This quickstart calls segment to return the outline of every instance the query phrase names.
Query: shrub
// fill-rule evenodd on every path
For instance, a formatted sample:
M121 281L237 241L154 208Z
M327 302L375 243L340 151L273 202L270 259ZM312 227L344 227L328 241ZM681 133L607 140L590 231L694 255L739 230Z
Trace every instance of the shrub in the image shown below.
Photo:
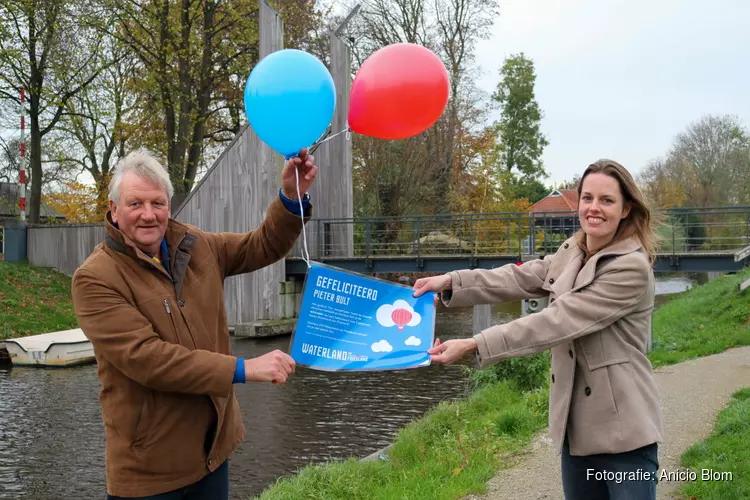
M505 360L481 370L473 370L470 377L477 387L501 381L509 381L515 383L518 388L525 391L539 388L546 384L550 369L550 352L546 351L532 355Z

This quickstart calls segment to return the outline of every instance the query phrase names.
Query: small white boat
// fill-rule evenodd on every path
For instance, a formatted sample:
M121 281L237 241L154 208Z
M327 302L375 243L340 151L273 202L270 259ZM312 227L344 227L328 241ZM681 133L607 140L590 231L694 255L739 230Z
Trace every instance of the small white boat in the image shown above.
M80 328L63 331L5 340L5 346L10 356L11 363L15 366L62 367L66 367L94 363L95 359L93 346Z

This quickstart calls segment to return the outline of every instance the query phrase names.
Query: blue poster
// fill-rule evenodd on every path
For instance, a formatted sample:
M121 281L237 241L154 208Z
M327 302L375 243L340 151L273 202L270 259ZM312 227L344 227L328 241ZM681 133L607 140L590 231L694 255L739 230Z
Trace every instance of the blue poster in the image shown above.
M430 292L416 298L412 296L413 288L313 262L306 277L299 316L291 339L290 354L298 365L326 371L340 371L395 370L427 366L431 363L427 351L434 342L435 314L434 293Z

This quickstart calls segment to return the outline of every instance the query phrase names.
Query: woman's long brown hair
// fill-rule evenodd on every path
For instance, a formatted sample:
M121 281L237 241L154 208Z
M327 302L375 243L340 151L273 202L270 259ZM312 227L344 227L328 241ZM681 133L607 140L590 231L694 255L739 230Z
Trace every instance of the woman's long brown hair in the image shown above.
M656 238L652 224L652 215L651 210L632 176L622 165L615 161L607 159L601 159L588 166L582 177L578 187L578 199L580 203L584 180L589 174L600 173L605 174L617 180L626 206L630 205L630 213L620 223L613 239L607 246L635 236L641 243L652 264L656 261ZM585 233L581 231L578 241L587 259L591 256L586 248Z

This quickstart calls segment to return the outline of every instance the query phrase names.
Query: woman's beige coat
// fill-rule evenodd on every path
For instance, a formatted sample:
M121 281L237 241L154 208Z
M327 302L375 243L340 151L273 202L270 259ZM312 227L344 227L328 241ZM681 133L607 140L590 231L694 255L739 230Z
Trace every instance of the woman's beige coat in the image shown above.
M662 429L659 395L652 376L652 367L645 354L651 330L651 321L654 304L654 277L648 258L638 241L631 239L618 242L595 254L583 265L583 254L574 237L566 241L554 255L527 262L520 266L510 265L490 270L464 270L452 272L452 290L441 293L443 301L449 307L464 306L549 296L549 306L538 312L501 325L493 326L475 335L478 347L478 363L482 367L510 358L523 356L551 349L552 353L550 392L549 431L560 451L567 431L571 455L626 452L662 440Z

